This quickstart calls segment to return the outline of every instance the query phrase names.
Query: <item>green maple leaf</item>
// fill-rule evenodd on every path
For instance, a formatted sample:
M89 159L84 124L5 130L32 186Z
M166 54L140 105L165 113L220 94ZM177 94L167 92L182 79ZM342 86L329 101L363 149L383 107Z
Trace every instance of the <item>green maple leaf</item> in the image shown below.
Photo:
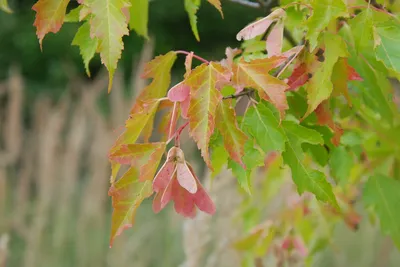
M42 49L42 43L43 39L48 32L56 33L60 30L63 23L67 7L69 0L39 0L32 8L36 13L34 24L36 28L36 33L39 40L40 46Z
M90 77L89 63L94 56L96 52L96 50L98 46L98 41L97 37L91 38L90 33L90 26L89 22L84 22L80 28L78 30L72 42L72 46L73 45L79 46L80 52L81 55L83 59L86 72L89 77Z
M148 39L148 24L149 4L149 0L130 0L131 6L129 10L130 12L130 19L129 24L130 28L136 31L136 33Z
M341 146L335 148L334 149L331 155L330 162L330 169L333 177L338 181L343 184L347 181L350 175L351 168L352 168L354 164L353 159L350 153L346 151L345 147Z
M310 43L311 50L314 50L317 45L317 41L320 34L330 23L339 17L348 17L348 13L346 4L341 0L314 0L310 3L313 8L313 12L307 23L308 30L307 37Z
M244 126L250 135L254 137L257 143L264 152L270 152L271 150L282 151L284 150L286 138L282 130L279 126L279 118L276 117L268 106L262 100L258 105L251 107L248 109L244 118Z
M369 178L369 179L365 186L363 194L363 200L366 205L374 208L379 218L382 231L386 234L390 235L398 248L400 249L400 215L399 211L400 201L400 182L398 181L383 175L378 174Z
M375 45L375 50L377 59L383 62L386 67L400 73L400 49L399 45L400 39L400 24L394 20L390 20L379 24L374 27Z
M323 39L325 46L325 59L321 66L317 69L313 76L308 83L306 88L308 101L308 109L304 117L306 117L317 108L320 103L325 100L329 98L333 90L333 85L331 79L333 71L335 64L340 57L347 57L348 55L346 44L340 36L325 32Z
M244 156L244 145L248 138L243 131L240 130L237 124L235 109L231 107L231 101L221 101L217 108L216 119L216 126L223 137L224 145L229 154L231 158L239 164L245 167L242 161L242 157Z
M129 34L127 19L122 10L130 6L130 3L124 0L86 0L85 5L89 6L92 16L90 21L91 25L90 33L92 37L97 37L99 41L98 48L102 62L106 67L109 73L109 82L108 91L111 91L114 74L124 46L123 44L122 37Z
M112 185L109 191L109 194L112 198L113 213L112 214L111 230L110 245L111 246L116 236L120 235L125 229L132 227L137 209L143 200L151 196L153 192L152 187L152 180L147 180L142 183L139 179L139 172L132 166L116 183Z
M307 143L316 145L324 143L322 136L317 131L306 128L292 121L282 121L282 127L287 137L287 141L285 150L282 154L285 163L291 168L292 178L297 187L299 194L301 194L305 191L308 191L314 194L318 200L329 203L338 208L338 205L335 196L333 193L331 184L327 181L325 176L322 172L308 168L303 161L304 157L304 153L301 146L302 143Z

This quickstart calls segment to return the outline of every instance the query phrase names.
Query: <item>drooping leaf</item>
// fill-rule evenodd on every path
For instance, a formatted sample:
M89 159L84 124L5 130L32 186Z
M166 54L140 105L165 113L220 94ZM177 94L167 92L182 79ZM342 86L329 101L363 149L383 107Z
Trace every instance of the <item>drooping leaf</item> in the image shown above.
M122 145L119 149L112 153L109 156L112 161L115 161L121 164L130 164L137 167L140 171L139 180L142 182L153 179L158 166L167 145L163 142L158 143L132 144Z
M341 0L312 0L311 5L313 7L313 11L311 16L307 22L308 31L307 33L307 37L310 43L310 47L311 51L314 50L317 45L317 41L320 34L330 23L339 17L348 17L348 13L346 4Z
M112 198L112 203L113 209L111 227L110 247L111 247L116 236L120 235L124 230L130 228L134 223L134 218L137 210L143 200L151 196L153 192L152 187L152 181L147 179L144 183L139 181L139 172L132 166L116 183L111 186L108 193Z
M376 55L377 59L383 62L388 68L400 73L400 49L398 45L397 45L400 41L400 25L398 21L394 20L388 20L388 21L378 24L375 28L374 34L375 38L375 47Z
M197 18L196 14L200 6L201 2L201 0L184 0L184 4L186 12L187 12L189 17L189 21L191 26L192 31L197 41L200 41L200 39L197 26Z
M269 27L272 23L285 16L285 10L281 8L278 8L271 13L266 17L262 19L256 21L248 25L244 28L236 35L236 39L239 41L244 40L248 40L253 38L264 33Z
M380 221L380 225L383 233L390 235L397 247L400 249L400 223L399 225L400 217L399 209L400 201L400 182L392 178L379 174L370 177L364 188L363 195L364 203L368 206L372 206L376 212Z
M223 14L220 0L206 0L215 7L220 13L223 18Z
M89 6L92 15L91 20L91 28L90 30L92 38L97 37L99 41L98 49L97 49L100 54L101 60L106 67L109 73L109 80L108 91L111 91L114 74L123 49L124 47L122 39L123 35L129 35L129 31L128 27L127 18L123 12L123 9L129 7L130 3L125 0L86 0L85 3Z
M266 41L266 49L269 57L280 55L282 51L283 41L284 24L282 19L278 21L269 34Z
M215 115L218 103L222 100L222 95L218 89L229 81L229 72L219 64L213 62L207 65L203 64L192 71L185 81L185 84L190 87L190 104L188 112L190 130L190 134L196 142L198 147L201 151L202 156L208 167L212 170L208 149L210 138L214 130L215 120Z
M270 57L272 58L258 59L247 62L242 58L238 64L234 64L233 69L234 74L232 80L239 92L244 88L247 87L255 88L263 99L268 100L282 113L288 108L285 92L285 89L288 87L286 83L270 75L268 72L272 69L282 64L287 59L284 57Z
M321 172L317 170L313 170L306 166L304 162L304 153L301 146L302 143L307 143L316 145L319 144L323 144L322 136L316 131L304 127L292 121L282 121L282 127L288 139L285 150L282 154L285 163L291 168L292 178L297 187L298 191L301 195L304 191L308 191L314 194L318 200L329 203L335 207L338 207L336 199L333 193L331 184L327 181L325 175Z
M80 52L81 55L83 59L86 72L89 77L90 77L90 73L89 64L91 60L94 56L96 52L96 50L98 46L98 41L97 37L95 37L91 38L90 33L90 26L89 22L84 22L80 28L78 30L72 42L72 46L73 45L79 46Z
M48 32L56 33L60 30L64 21L66 10L69 0L39 0L32 8L36 13L34 24L33 24L36 28L36 33L39 40L40 46L42 49L42 43L43 39Z
M325 46L325 53L324 51L325 58L322 64L315 73L308 83L307 88L306 86L308 102L309 107L304 117L307 117L311 112L315 110L320 103L325 100L328 99L331 94L333 89L333 85L331 79L332 74L334 65L338 61L339 57L346 57L348 54L346 44L340 36L325 32L323 38Z
M248 138L239 128L237 124L235 109L231 107L231 101L225 100L220 102L217 108L216 115L216 126L223 138L225 148L228 152L231 158L239 164L246 168L242 160L244 153L244 145Z
M130 0L131 7L129 8L130 16L129 25L130 29L134 29L137 34L142 36L148 39L148 22L149 4L149 0Z
M253 106L248 109L244 118L244 126L251 136L255 138L256 142L266 154L272 150L279 151L284 151L286 138L279 124L279 118L276 117L268 106L264 102L260 102L258 105Z
M12 13L12 12L11 8L10 8L7 0L0 0L0 9L8 13Z

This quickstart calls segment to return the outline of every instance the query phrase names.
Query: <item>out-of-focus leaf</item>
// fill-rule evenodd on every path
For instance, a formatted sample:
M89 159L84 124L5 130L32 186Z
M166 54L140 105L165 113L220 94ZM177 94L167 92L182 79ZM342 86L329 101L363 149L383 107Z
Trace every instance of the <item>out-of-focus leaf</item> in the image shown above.
M130 15L129 25L130 29L134 29L137 34L142 36L146 38L148 38L148 22L149 4L149 0L130 0L131 6L129 9Z
M90 77L90 73L89 64L91 60L94 56L96 52L96 50L98 46L98 41L97 37L95 37L91 38L90 33L90 26L89 22L84 22L80 28L78 30L72 42L72 46L73 45L79 46L80 52L81 55L83 59L86 72L89 77Z
M57 33L61 29L64 19L67 7L69 0L39 0L32 8L36 13L34 24L36 28L36 33L39 40L40 46L42 49L42 43L43 39L48 32Z
M334 149L331 155L330 162L330 170L332 174L332 175L336 180L342 184L346 183L349 179L351 169L354 165L354 162L353 158L350 153L346 151L345 147L341 146L339 146Z
M367 206L372 206L378 215L380 222L382 232L391 236L396 245L400 250L400 223L399 225L400 217L399 209L400 201L400 182L392 178L379 174L370 177L364 188L363 199Z
M7 0L0 0L0 9L8 13L12 13L12 12L11 8L10 8Z
M400 47L397 45L400 41L400 23L396 20L389 20L375 26L375 49L377 58L383 62L388 68L400 73Z
M201 0L184 0L184 4L186 12L187 12L189 17L189 21L191 26L192 31L197 41L200 41L200 39L197 26L197 18L196 14L200 6L201 2Z

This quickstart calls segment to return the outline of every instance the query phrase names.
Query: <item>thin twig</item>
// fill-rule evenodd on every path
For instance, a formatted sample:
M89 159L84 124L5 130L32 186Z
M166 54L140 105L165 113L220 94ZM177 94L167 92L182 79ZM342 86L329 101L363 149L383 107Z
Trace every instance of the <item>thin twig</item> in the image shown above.
M193 57L199 60L200 61L205 62L203 63L209 64L209 61L201 57L194 54L193 53ZM182 54L189 55L190 53L186 51L182 50L177 50L179 51L174 51L178 54Z
M244 90L237 94L233 94L228 96L223 97L223 100L230 99L232 99L239 98L239 97L247 95L248 97L254 90L252 89L244 89Z

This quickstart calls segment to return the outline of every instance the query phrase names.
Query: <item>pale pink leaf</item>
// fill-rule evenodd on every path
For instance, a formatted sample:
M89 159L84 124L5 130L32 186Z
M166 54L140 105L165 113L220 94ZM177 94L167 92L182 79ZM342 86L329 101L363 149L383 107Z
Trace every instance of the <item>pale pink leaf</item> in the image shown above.
M286 14L284 10L282 8L278 8L266 17L250 24L244 28L238 33L236 37L238 41L244 40L248 40L253 38L264 33L269 27L273 22L281 18Z
M283 37L284 25L282 20L279 20L275 26L273 28L269 34L266 41L266 48L268 55L268 57L270 57L281 54L283 42Z
M180 82L171 88L168 92L168 99L173 102L181 102L185 100L189 97L190 89L190 87L186 85L182 82Z
M159 171L155 177L153 181L153 189L155 192L159 192L165 189L167 186L170 180L171 180L175 170L175 163L172 161L166 161Z

